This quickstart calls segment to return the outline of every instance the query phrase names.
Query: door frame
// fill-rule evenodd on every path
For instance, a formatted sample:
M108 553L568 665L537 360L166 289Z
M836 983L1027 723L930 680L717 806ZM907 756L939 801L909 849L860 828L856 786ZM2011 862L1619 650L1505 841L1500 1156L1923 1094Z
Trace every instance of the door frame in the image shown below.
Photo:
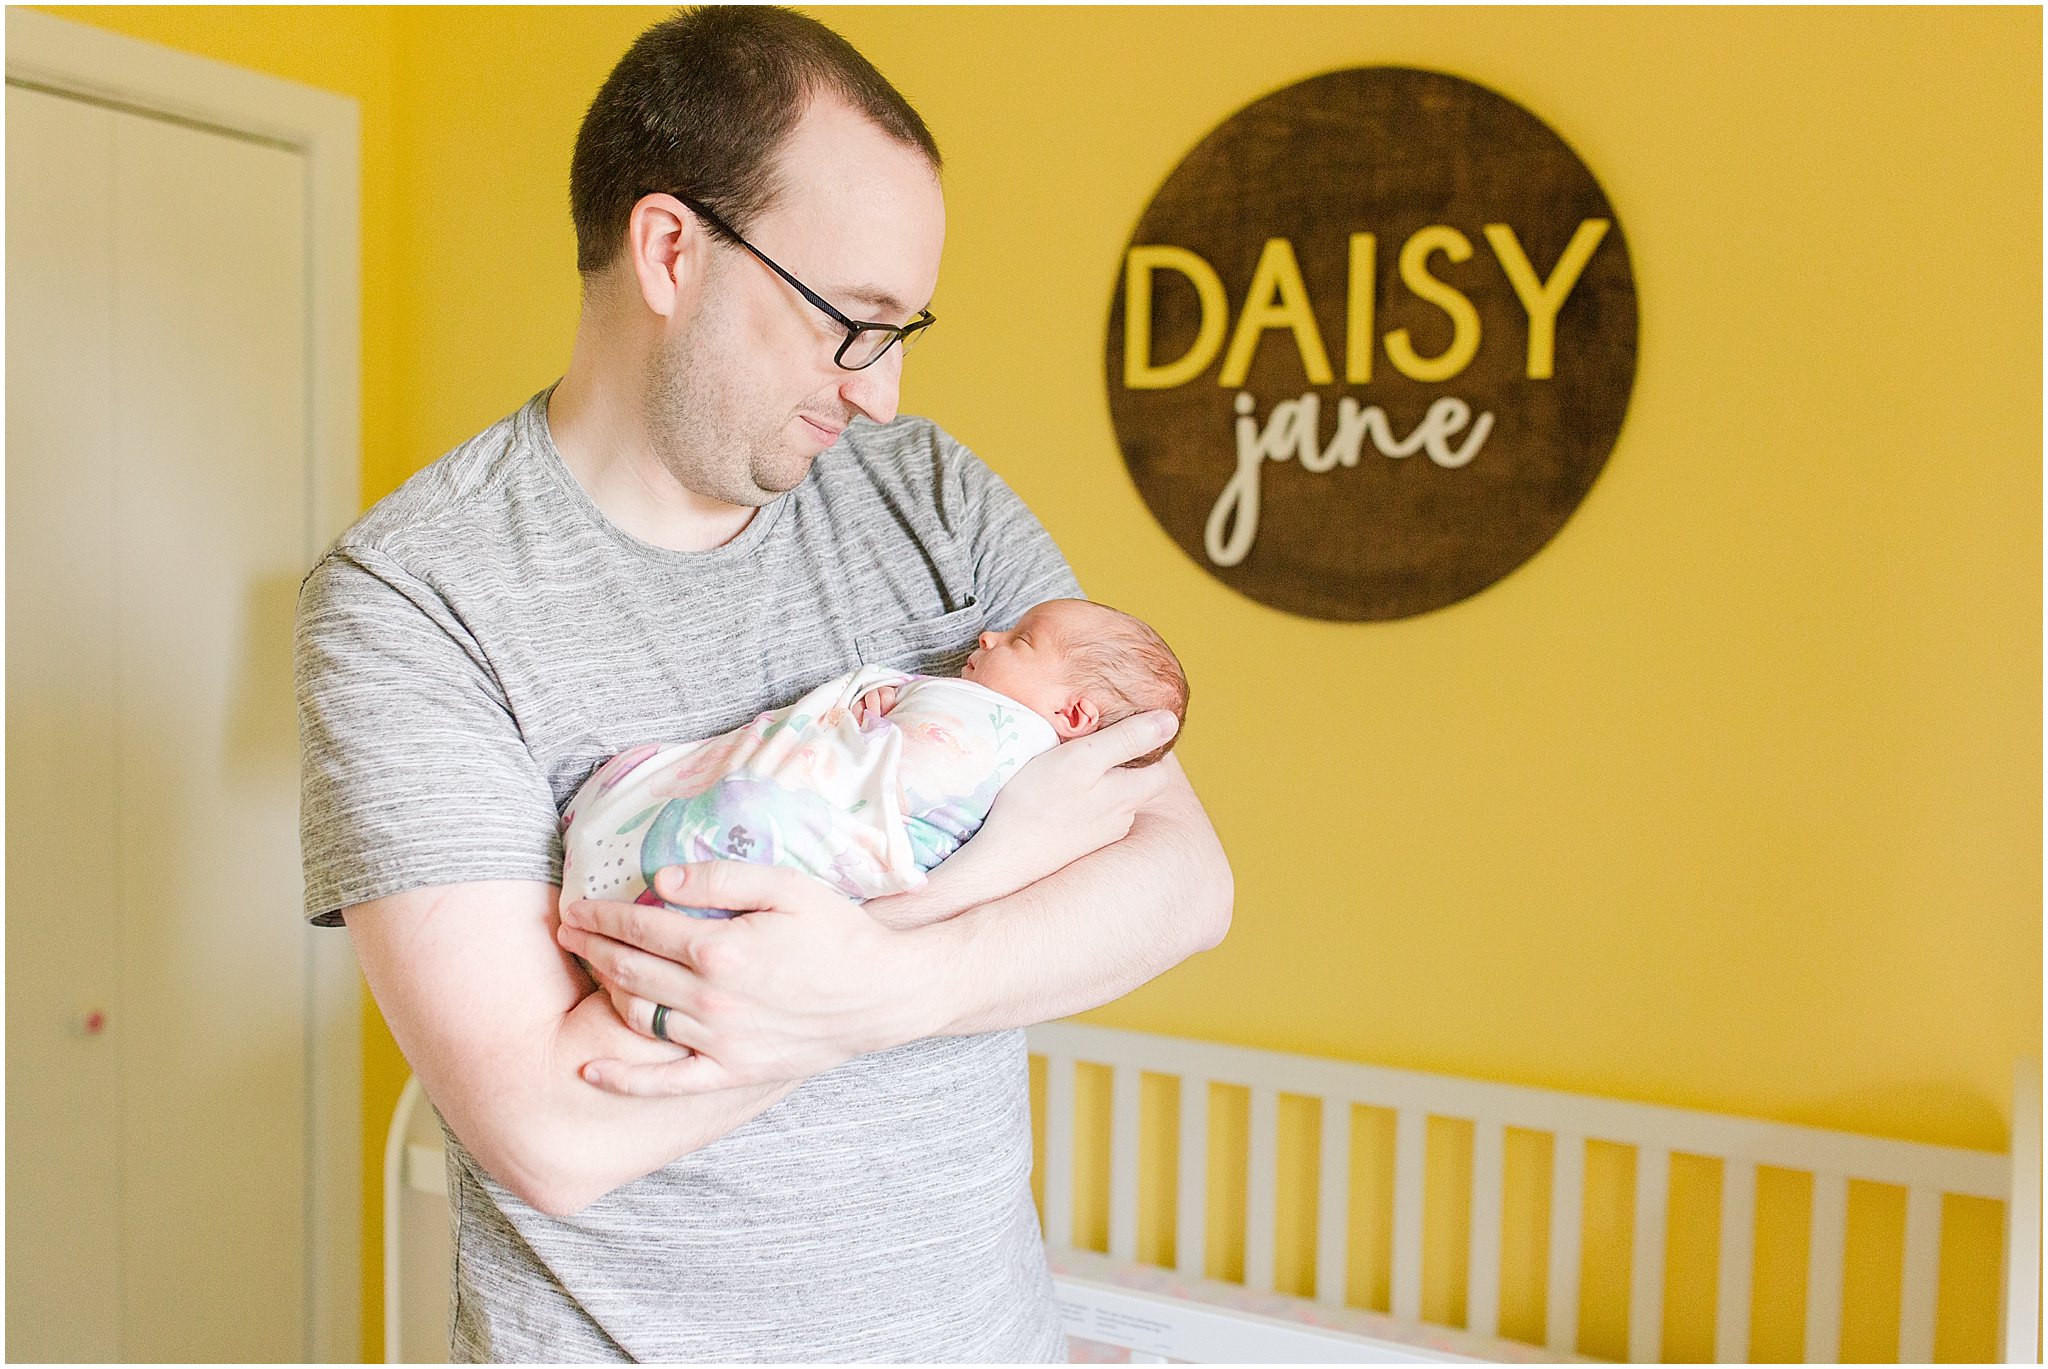
M305 569L360 513L360 113L350 98L27 9L11 7L6 11L6 79L54 93L280 145L305 157L308 250L306 352L308 386L305 425L310 495L305 516L302 563ZM345 935L305 926L307 1133L306 1360L355 1363L361 1353L362 1227L362 993L354 957Z

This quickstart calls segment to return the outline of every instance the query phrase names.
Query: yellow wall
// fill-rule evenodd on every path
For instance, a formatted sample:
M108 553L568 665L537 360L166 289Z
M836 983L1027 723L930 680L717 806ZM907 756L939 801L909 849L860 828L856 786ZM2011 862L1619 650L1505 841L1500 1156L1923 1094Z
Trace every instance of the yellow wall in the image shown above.
M1012 481L1059 539L1092 594L1148 616L1179 649L1198 691L1182 755L1232 854L1240 899L1227 945L1092 1017L1110 1024L1988 1148L2005 1145L2011 1062L2040 1044L2041 17L2036 10L846 9L819 11L905 89L945 148L951 234L935 332L912 363L906 407L938 417ZM1553 544L1497 586L1452 608L1396 624L1342 625L1289 618L1225 591L1166 540L1122 472L1101 387L1103 333L1124 240L1161 179L1225 115L1273 89L1334 66L1431 66L1479 81L1526 105L1567 138L1600 179L1628 234L1643 322L1632 412L1605 474ZM88 9L61 13L358 96L365 108L365 495L374 498L553 379L565 361L576 301L564 184L577 118L651 9ZM1974 1312L1943 1353L1981 1354L1996 1238L1952 1203L1955 1261L1943 1297ZM1602 1278L1595 1230L1586 1325L1595 1347L1618 1348L1622 1306ZM375 1137L403 1069L380 1032L365 1081ZM1674 1293L1671 1354L1711 1349L1711 1311ZM1798 1324L1759 1304L1759 1349L1798 1346ZM1677 1265L1712 1249L1691 1237L1681 1165ZM1431 1304L1456 1307L1456 1279L1435 1259ZM1850 1326L1850 1345L1883 1356L1873 1323ZM1895 1220L1866 1194L1867 1225Z

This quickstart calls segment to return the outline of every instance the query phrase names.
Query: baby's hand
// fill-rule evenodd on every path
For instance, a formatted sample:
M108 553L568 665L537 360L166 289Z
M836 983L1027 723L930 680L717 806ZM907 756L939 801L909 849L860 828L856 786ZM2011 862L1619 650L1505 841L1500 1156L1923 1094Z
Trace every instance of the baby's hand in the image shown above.
M879 686L861 695L853 706L853 715L858 725L864 728L885 715L894 707L897 701L897 689L892 686Z

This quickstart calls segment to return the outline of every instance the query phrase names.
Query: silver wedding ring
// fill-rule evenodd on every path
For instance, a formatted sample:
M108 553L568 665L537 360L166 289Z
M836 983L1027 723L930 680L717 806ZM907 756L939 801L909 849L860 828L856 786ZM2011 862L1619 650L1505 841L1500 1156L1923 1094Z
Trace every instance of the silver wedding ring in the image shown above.
M651 1027L651 1033L656 1039L668 1040L665 1029L666 1019L670 1010L666 1005L656 1004L653 1011Z

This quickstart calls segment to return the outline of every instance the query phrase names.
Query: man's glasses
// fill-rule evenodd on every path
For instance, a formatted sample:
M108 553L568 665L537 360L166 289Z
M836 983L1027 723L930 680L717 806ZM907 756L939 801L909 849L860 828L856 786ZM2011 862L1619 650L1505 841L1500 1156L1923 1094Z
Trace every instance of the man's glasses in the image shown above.
M673 191L661 192L647 191L642 194L665 193L682 203L706 222L718 234L746 249L795 289L801 296L847 331L834 357L835 364L846 370L861 370L875 363L899 340L907 352L920 334L937 320L928 310L921 310L916 318L901 326L852 320L745 239L713 211L691 196Z

